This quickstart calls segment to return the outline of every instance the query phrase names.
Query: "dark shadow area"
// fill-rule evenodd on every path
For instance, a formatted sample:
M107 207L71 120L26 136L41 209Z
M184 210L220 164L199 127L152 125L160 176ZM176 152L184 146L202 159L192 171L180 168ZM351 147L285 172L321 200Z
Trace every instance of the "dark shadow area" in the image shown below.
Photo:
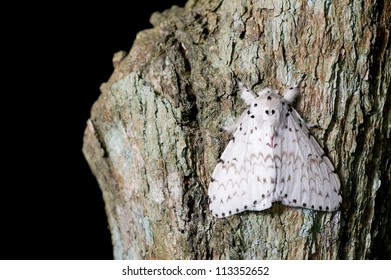
M162 11L169 8L173 5L184 6L186 1L180 0L163 1L159 0L145 0L141 5L131 1L125 6L119 1L112 1L102 4L94 3L91 9L74 5L53 7L48 11L32 14L25 18L25 25L18 34L18 48L13 51L20 57L26 56L26 60L22 65L23 69L13 81L9 81L10 100L1 104L12 109L14 117L5 119L2 139L6 141L4 179L1 191L0 259L113 259L111 241L101 191L81 152L83 135L91 107L100 94L99 85L108 80L113 70L111 59L115 52L122 50L129 51L137 32L152 27L149 22L150 15L155 11Z

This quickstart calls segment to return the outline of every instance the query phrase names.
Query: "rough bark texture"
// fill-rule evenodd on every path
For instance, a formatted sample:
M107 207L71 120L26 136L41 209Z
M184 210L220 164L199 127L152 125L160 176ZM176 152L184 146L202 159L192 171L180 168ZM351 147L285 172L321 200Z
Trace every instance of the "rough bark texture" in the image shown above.
M115 71L109 81L101 86L102 94L93 106L85 133L83 152L102 190L112 236L115 258L120 259L367 259L391 257L390 222L391 175L390 114L391 97L390 90L390 43L391 1L371 0L347 1L307 1L285 0L252 1L192 0L184 8L174 7L162 13L152 14L151 21L154 28L139 33L129 54L119 53L114 56ZM270 209L260 212L248 212L225 219L215 219L208 212L207 189L211 174L218 158L228 141L228 135L218 130L221 126L232 122L245 107L235 90L234 75L255 89L267 86L280 88L292 85L303 74L307 74L304 91L295 106L307 121L320 126L312 131L333 162L341 179L343 202L340 212L330 213L290 208L277 203Z

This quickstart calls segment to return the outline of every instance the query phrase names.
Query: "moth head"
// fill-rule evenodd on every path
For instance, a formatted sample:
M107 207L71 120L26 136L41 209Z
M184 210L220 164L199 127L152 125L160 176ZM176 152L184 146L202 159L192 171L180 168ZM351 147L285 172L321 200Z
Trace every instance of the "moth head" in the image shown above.
M256 94L260 97L264 95L270 94L268 95L274 94L278 95L278 90L274 90L269 88L265 88L261 90Z
M257 122L262 123L263 131L268 138L273 138L276 136L276 132L281 124L281 116L282 108L281 97L277 94L277 90L265 89L260 92L260 94L252 103L249 109L248 113L250 117L255 118Z

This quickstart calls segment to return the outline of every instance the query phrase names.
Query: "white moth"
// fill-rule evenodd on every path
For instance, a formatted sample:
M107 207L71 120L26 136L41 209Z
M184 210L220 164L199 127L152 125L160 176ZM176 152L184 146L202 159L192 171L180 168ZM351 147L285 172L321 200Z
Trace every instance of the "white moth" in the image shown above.
M256 94L247 88L239 81L239 86L242 90L241 97L249 107L244 111L236 123L223 129L233 134L233 136L215 167L208 190L209 202L209 207L213 215L219 218L227 217L248 210L259 211L272 207L272 202L280 201L285 205L325 211L334 211L338 209L342 199L340 192L340 181L331 162L309 131L309 127L291 106L292 103L299 92L298 86L287 89L282 97L278 95L278 90L265 89Z

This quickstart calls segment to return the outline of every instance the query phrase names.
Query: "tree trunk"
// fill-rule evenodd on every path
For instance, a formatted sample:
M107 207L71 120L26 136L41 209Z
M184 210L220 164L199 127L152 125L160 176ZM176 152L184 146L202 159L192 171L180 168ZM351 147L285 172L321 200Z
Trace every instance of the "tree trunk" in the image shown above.
M378 0L340 1L307 1L285 0L252 1L190 0L184 8L174 7L162 13L152 14L151 21L154 28L139 33L129 54L119 53L114 56L115 71L109 81L101 86L101 95L93 106L85 133L83 152L102 190L109 222L116 259L371 259L391 257L390 223L391 174L391 147L390 40L391 2ZM312 132L335 166L341 180L343 202L339 212L330 213L291 208L275 202L270 209L259 212L247 212L224 219L215 219L208 211L207 190L212 171L229 138L228 134L218 131L220 127L232 122L246 108L235 89L234 75L253 88L272 87L278 89L293 85L302 74L306 74L304 90L295 106L306 121L320 126Z

